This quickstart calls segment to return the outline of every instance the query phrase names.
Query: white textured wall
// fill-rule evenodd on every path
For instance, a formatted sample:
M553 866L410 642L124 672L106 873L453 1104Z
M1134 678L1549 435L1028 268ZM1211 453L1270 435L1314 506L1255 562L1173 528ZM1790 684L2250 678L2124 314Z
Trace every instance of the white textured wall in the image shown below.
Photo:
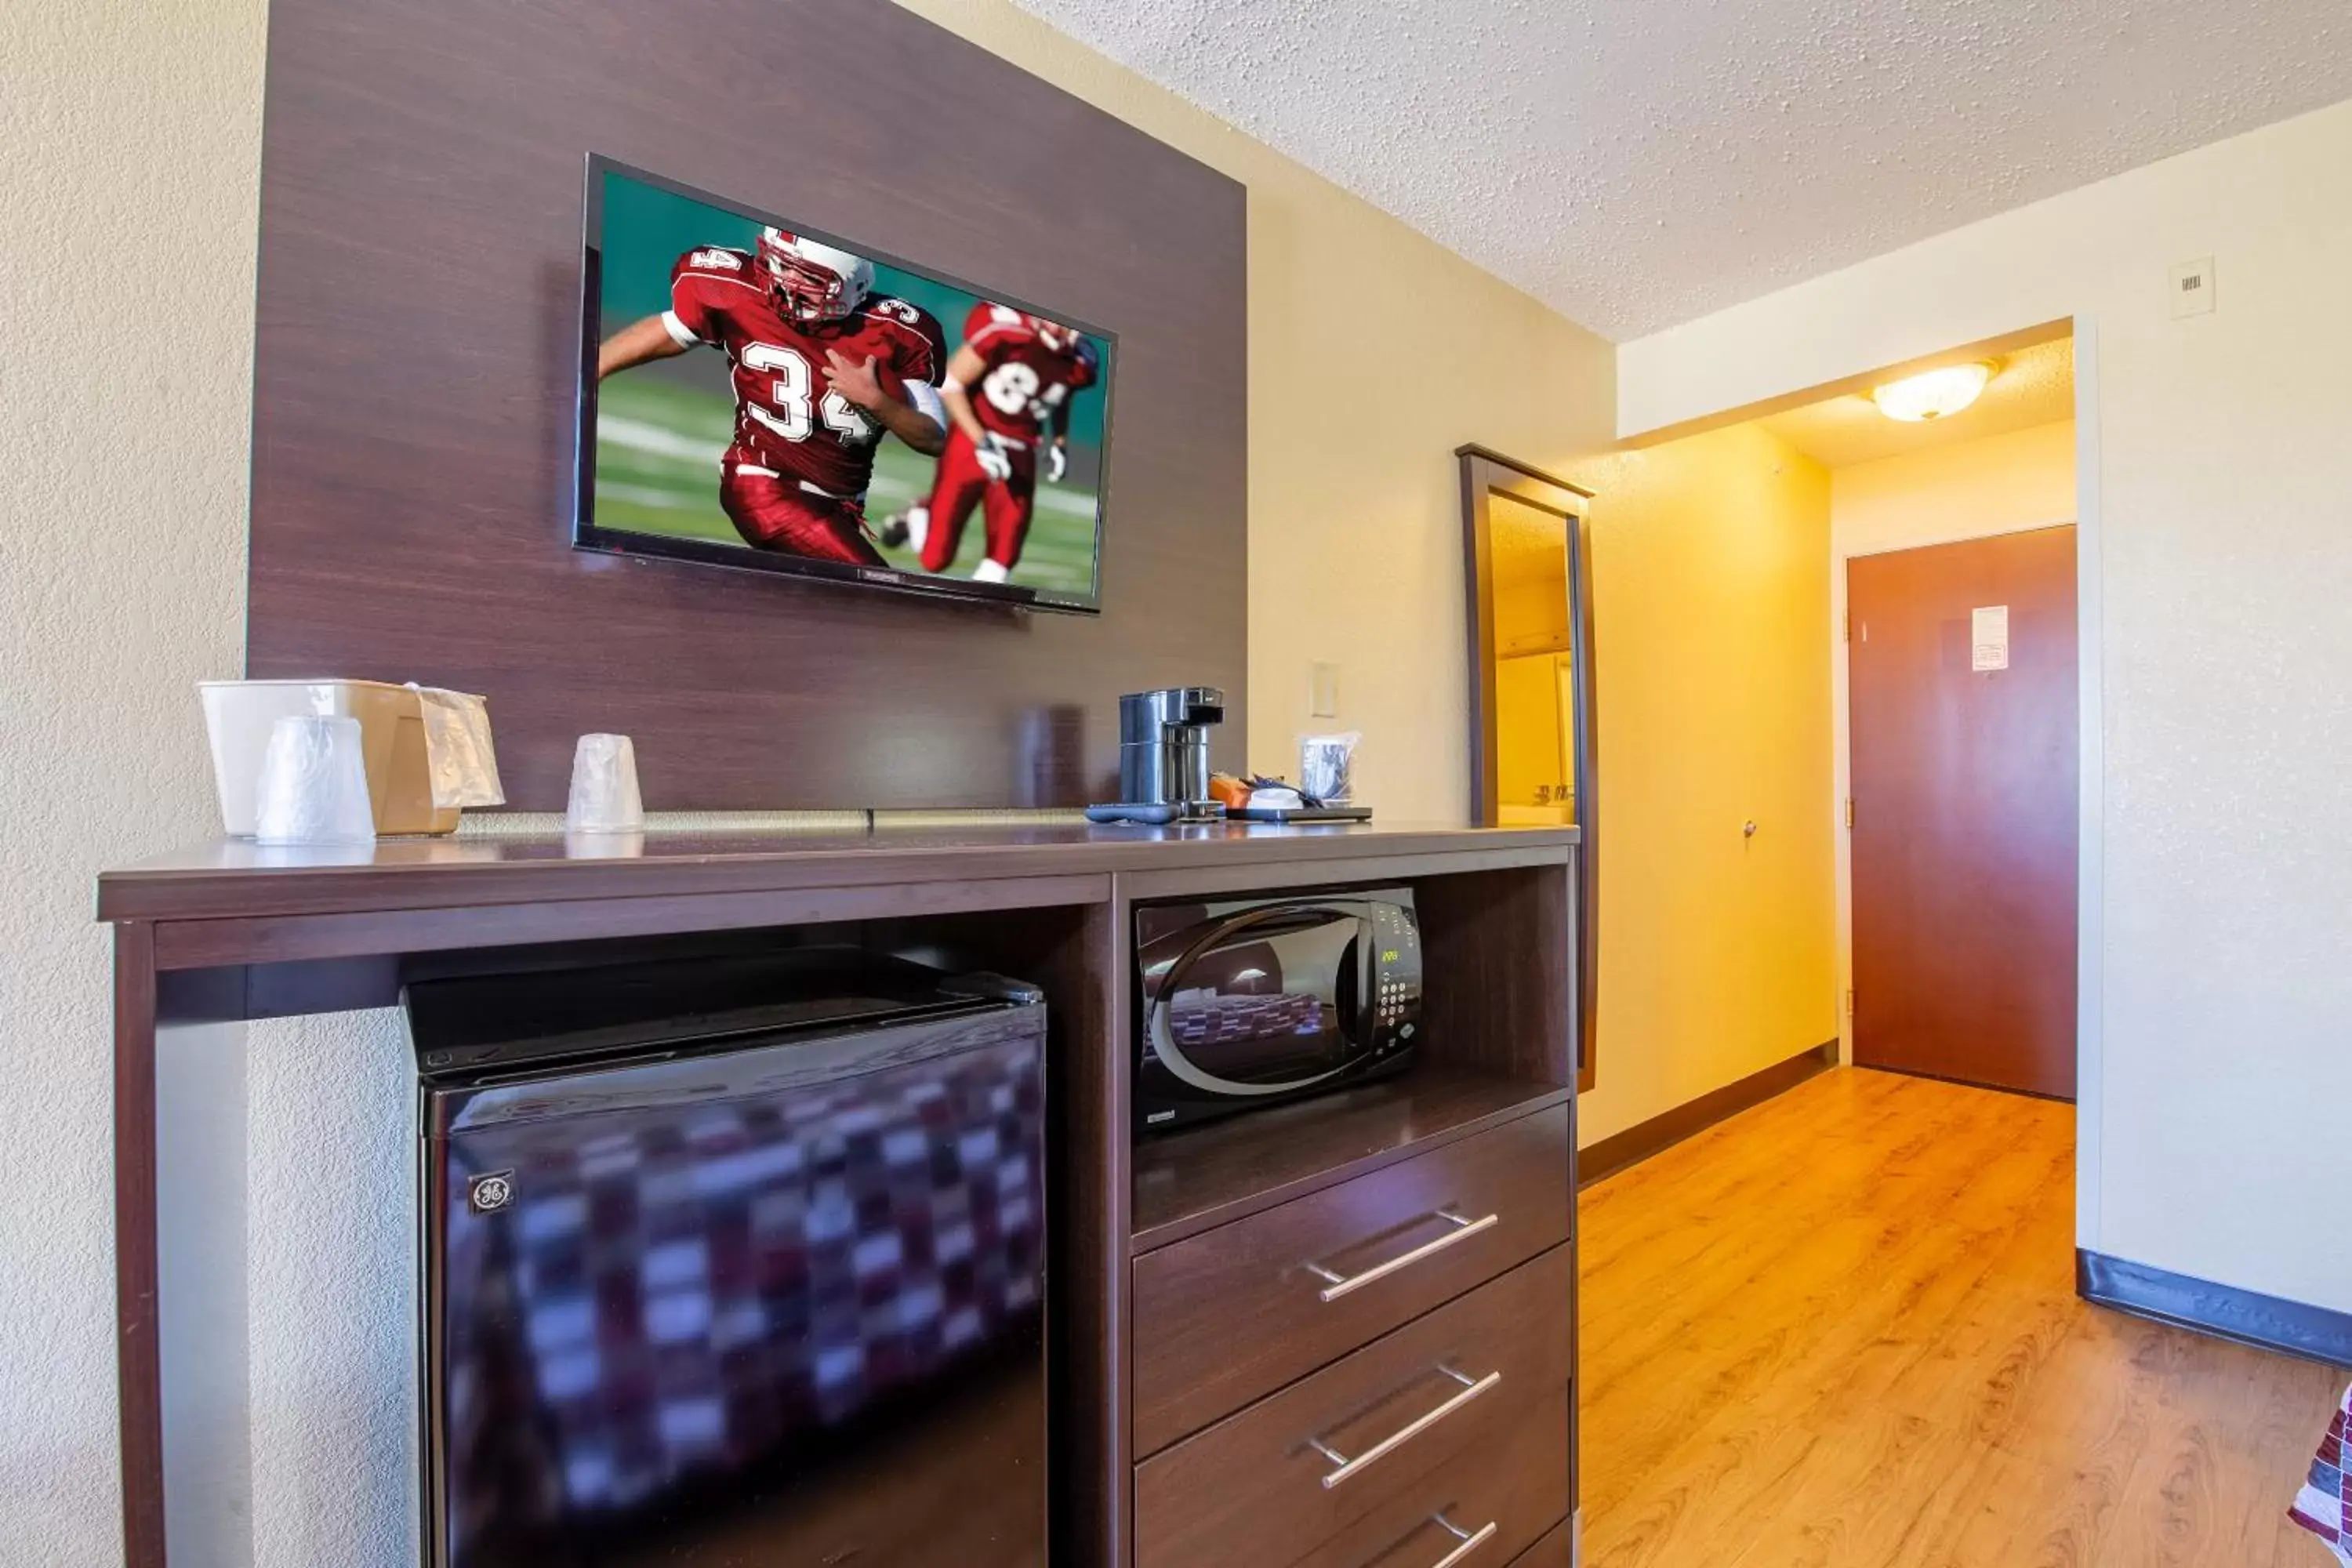
M246 452L264 8L259 0L114 0L10 6L0 47L0 1141L11 1173L0 1215L0 1563L83 1568L120 1563L114 1394L108 943L90 916L96 870L208 833L215 826L192 681L237 672L241 663Z
M404 1034L396 1013L379 1012L251 1025L248 1187L253 1564L260 1568L410 1568L417 1560L415 1301L415 1087Z
M213 1568L243 1568L253 1560L247 1224L247 1030L241 1025L177 1026L160 1030L157 1044L158 1243L163 1300L160 1351L163 1373L167 1551L173 1562Z
M2086 508L2086 781L2099 781L2086 847L2084 1244L2135 1261L2339 1310L2352 1310L2352 1254L2342 1214L2345 1108L2352 1096L2352 101L2105 181L1635 342L1620 351L1620 423L1627 434L1675 424L2065 316L2076 320ZM2168 266L2209 255L2216 258L2218 311L2178 321L2168 315Z

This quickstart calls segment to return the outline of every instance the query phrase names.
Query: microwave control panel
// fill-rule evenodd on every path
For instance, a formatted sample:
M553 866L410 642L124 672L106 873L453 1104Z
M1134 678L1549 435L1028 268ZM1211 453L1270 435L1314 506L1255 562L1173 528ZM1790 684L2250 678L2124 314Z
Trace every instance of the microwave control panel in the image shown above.
M1422 990L1422 958L1417 928L1412 910L1386 902L1371 905L1375 993L1373 1000L1373 1056L1381 1057L1413 1047L1419 1035Z

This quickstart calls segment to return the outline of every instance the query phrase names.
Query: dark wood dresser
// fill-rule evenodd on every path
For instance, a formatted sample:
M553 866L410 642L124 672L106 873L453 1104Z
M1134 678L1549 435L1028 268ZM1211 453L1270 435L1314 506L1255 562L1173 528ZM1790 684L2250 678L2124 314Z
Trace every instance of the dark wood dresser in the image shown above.
M272 1016L391 1005L418 962L498 963L519 949L635 955L784 931L934 955L1034 980L1050 1004L1052 1519L1055 1568L1569 1568L1576 1490L1574 1179L1576 1045L1575 830L1433 827L1105 829L1008 825L736 837L661 835L580 855L556 838L384 841L353 863L227 842L105 876L99 913L116 931L116 1190L126 1563L151 1568L165 1563L156 1237L155 1031L160 1023ZM1139 1141L1132 1135L1133 907L1143 901L1400 884L1412 889L1421 923L1424 1029L1410 1072L1347 1091Z

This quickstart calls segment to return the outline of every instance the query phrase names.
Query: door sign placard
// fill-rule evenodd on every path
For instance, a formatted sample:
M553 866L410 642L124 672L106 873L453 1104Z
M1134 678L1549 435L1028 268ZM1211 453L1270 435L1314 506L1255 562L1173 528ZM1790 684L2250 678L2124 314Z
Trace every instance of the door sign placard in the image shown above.
M1971 611L1971 670L1977 672L2008 669L2010 661L2009 607L2004 605L1976 607Z

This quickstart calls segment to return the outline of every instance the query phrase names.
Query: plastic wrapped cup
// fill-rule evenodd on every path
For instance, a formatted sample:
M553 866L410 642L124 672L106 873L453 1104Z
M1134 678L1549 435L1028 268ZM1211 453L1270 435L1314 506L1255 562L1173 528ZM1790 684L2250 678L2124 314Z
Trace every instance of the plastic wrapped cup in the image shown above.
M1361 734L1351 732L1304 737L1301 745L1301 794L1327 805L1349 804L1352 799L1353 774L1352 757Z
M632 742L628 736L599 733L581 736L577 743L565 819L566 833L631 833L644 828L644 812Z
M366 777L361 721L351 716L290 715L277 719L270 732L257 786L256 842L267 846L373 844L375 837L373 814Z

